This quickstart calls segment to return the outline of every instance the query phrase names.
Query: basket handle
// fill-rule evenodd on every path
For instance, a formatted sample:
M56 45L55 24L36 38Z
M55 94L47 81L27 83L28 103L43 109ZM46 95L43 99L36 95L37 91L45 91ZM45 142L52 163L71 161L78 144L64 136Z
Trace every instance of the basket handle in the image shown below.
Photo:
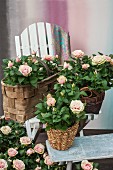
M79 90L81 91L87 91L85 92L89 91L90 93L90 95L88 96L87 97L93 97L91 96L93 95L91 90L87 87L84 87ZM83 97L83 96L82 95L82 97ZM86 98L86 97L85 97L85 98Z
M53 71L49 69L49 68L46 63L45 63L38 57L37 56L37 60L43 65L46 70L48 76L51 75L51 74Z

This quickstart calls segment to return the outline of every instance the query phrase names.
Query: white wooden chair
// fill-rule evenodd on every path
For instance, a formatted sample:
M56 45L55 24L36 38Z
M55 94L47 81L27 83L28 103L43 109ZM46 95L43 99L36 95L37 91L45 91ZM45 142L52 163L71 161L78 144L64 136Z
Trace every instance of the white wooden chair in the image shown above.
M70 51L70 39L69 34L64 31L60 26L53 24L41 22L37 22L39 23L34 23L26 28L25 29L19 36L15 36L16 53L19 57L23 55L29 55L34 51L35 51L37 56L39 56L43 58L46 55L59 55L57 56L61 57L61 63L65 60L69 58L71 52ZM25 122L26 130L27 130L27 134L30 138L34 139L34 138L39 127L39 120L35 117L31 119L30 119Z
M60 26L53 24L41 22L39 22L31 25L22 32L20 36L15 36L15 40L16 50L17 56L25 55L29 55L34 51L36 52L37 56L39 56L43 58L46 55L57 55L62 58L60 59L63 60L68 59L70 55L70 39L69 34L64 31Z

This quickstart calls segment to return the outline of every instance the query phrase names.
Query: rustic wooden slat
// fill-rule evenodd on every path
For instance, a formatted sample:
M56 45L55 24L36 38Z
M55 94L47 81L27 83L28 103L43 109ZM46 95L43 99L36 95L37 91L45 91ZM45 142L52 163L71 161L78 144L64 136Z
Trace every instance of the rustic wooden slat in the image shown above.
M40 49L40 53L42 58L49 53L47 53L47 48L46 37L45 26L43 22L39 22L38 24L37 22L38 29L39 43Z
M55 48L53 43L52 40L53 36L52 38L52 33L51 24L50 23L46 23L47 39L48 39L48 40L49 54L54 56L55 55L55 51L54 48Z
M37 56L39 56L39 49L38 44L37 33L36 24L35 23L31 25L30 24L29 29L30 42L31 48L31 52L34 51L36 52Z
M21 49L19 36L15 36L15 40L16 52L17 56L20 57L21 55Z
M30 49L29 43L28 32L27 28L22 32L21 36L22 46L23 55L30 55L31 54Z

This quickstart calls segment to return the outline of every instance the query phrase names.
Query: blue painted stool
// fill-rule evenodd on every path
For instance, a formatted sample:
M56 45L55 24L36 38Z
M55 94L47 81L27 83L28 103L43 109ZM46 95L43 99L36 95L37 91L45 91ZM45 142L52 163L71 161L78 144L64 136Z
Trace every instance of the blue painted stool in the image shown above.
M56 150L51 147L48 140L46 142L47 149L50 157L53 162L67 162L67 170L71 170L72 168L72 162L79 162L83 160L101 159L108 158L112 158L113 156L113 134L102 134L102 135L84 136L80 137L76 137L73 143L72 147L67 150L63 151Z

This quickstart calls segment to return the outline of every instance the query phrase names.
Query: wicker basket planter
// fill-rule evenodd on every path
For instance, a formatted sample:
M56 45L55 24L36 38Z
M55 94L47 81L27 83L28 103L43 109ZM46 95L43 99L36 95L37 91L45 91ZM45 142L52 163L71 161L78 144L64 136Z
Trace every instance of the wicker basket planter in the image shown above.
M28 119L35 116L34 114L36 105L40 100L41 99L49 92L47 91L51 91L55 81L56 81L57 75L57 74L54 75L49 77L45 79L39 83L37 88L35 88L29 85L22 85L14 86L6 85L3 81L3 79L1 82L3 98L3 108L5 117L17 121L21 123L23 123Z
M88 113L100 114L99 113L99 111L103 102L105 96L105 92L103 92L99 93L93 90L90 90L86 87L82 88L81 90L87 91L85 92L89 92L89 96L85 97L82 97L81 100L82 102L86 103L85 111Z
M66 150L70 147L71 147L72 144L77 133L78 127L79 127L79 123L74 124L72 127L69 128L65 131L58 130L52 129L48 131L47 132L49 142L52 148L59 150Z

